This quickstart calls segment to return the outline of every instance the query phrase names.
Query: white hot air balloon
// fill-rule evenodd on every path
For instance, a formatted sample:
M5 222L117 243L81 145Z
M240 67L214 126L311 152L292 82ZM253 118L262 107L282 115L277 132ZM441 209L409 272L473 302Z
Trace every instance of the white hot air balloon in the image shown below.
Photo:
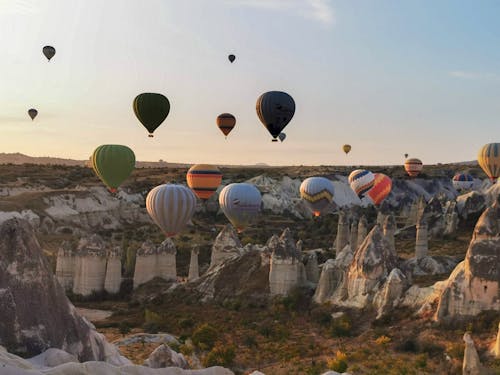
M167 184L163 184L152 189L148 194L146 198L146 207L149 214L155 223L160 227L167 237L173 236L183 230L186 225L192 217L195 211L196 203L196 197L190 189L182 185Z
M300 193L301 197L315 216L320 216L322 210L324 210L332 201L334 194L334 188L333 184L329 179L322 177L310 177L303 181L300 187Z
M360 199L364 197L367 192L374 186L374 175L371 171L358 169L354 171L349 175L348 180L351 187L353 191L357 194Z
M223 188L219 195L219 203L222 210L228 219L239 232L240 232L246 228L260 212L262 199L259 190L253 185L246 183L232 183Z

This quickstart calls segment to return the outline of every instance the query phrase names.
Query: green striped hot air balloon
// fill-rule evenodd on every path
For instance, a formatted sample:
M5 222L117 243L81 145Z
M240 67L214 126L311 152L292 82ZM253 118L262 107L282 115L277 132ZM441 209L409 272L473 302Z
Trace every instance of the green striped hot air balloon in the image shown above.
M127 179L135 167L135 154L129 147L122 145L102 145L97 147L93 153L91 159L93 169L96 174L112 193L116 192L118 187Z
M138 119L149 132L149 137L153 137L153 132L161 125L168 115L170 110L170 102L164 95L157 93L142 93L135 98L133 104L133 110Z

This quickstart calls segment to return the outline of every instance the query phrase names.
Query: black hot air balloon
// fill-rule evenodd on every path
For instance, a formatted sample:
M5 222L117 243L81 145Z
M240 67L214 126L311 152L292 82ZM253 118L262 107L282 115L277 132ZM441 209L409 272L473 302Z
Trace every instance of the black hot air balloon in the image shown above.
M228 54L228 60L232 63L235 61L236 57L234 54L230 54L229 56Z
M263 94L258 98L256 105L256 109L258 117L273 137L273 142L277 142L277 138L293 117L295 112L295 103L292 97L285 92L275 91L271 91Z
M50 46L44 46L42 50L43 53L48 60L49 62L54 55L55 55L56 51L54 47Z
M144 127L149 131L149 137L153 137L153 132L159 127L169 114L170 108L170 104L168 99L164 95L156 93L143 93L134 98L133 107L135 114Z
M406 160L407 159L409 154L405 153L404 155Z
M218 127L221 131L226 137L227 139L228 134L232 131L235 126L236 122L236 118L231 114L227 113L223 113L218 116L216 120L216 123Z
M34 118L38 115L38 111L36 109L32 108L28 110L28 113L31 119L34 120Z

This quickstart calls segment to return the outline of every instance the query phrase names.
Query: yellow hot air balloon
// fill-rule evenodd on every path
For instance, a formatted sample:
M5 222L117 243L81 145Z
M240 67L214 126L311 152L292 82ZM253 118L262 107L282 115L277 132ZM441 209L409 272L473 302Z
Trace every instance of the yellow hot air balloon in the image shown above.
M351 148L351 145L347 144L346 144L344 145L343 146L343 151L344 151L346 155L350 152Z
M478 163L489 178L493 182L500 177L500 143L489 143L482 147L478 155Z

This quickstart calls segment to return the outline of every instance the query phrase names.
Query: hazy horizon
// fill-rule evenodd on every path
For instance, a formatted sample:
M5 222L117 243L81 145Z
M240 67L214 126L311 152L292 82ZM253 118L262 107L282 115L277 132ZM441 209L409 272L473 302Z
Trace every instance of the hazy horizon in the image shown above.
M126 144L134 150L137 160L182 163L297 165L397 165L403 163L405 153L421 159L425 165L475 160L482 144L499 141L500 95L500 25L497 21L500 3L472 3L460 1L394 3L390 1L346 3L323 0L193 0L180 2L172 0L129 1L0 0L0 17L4 31L1 35L4 53L0 66L4 76L0 93L2 136L0 140L0 152L85 160L97 146L107 143ZM285 142L275 144L256 116L255 103L258 96L268 90L285 90L296 100L296 116L284 131L287 135ZM132 100L140 92L161 92L171 100L171 113L151 140L132 112ZM215 125L215 117L222 112L232 112L237 118L236 127L226 141ZM41 51L43 45L54 45L57 55L48 63ZM33 123L26 113L31 106L39 110L38 116ZM353 146L348 157L340 149L345 142ZM238 57L232 65L226 59L232 52Z

